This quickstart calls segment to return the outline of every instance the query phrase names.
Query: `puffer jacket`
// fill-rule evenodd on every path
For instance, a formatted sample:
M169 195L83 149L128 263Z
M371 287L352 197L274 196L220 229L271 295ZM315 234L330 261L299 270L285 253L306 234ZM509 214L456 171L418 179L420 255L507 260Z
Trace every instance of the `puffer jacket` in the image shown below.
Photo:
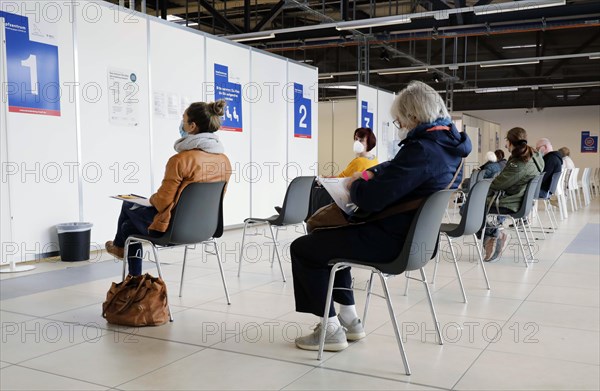
M171 211L177 203L184 188L190 183L203 182L216 182L221 181L228 182L232 172L230 161L225 154L220 154L210 153L197 149L193 149L180 152L169 159L166 166L164 178L160 187L156 193L152 195L149 201L156 208L158 212L149 228L151 230L165 232L168 228L171 218Z
M521 206L527 185L530 180L541 173L544 169L544 161L539 153L535 153L533 157L527 162L517 159L511 157L508 161L506 166L493 181L490 187L490 192L499 191L503 191L504 195L499 200L498 206L508 209L514 212L518 211Z

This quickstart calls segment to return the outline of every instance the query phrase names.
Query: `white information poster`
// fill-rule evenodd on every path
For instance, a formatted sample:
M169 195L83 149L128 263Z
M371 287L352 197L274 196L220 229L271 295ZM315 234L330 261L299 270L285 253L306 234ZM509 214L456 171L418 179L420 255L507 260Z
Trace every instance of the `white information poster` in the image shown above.
M180 99L179 95L175 94L169 94L168 101L167 112L169 120L170 119L176 119L180 118L180 105L181 107Z
M140 122L140 111L139 86L137 83L137 77L134 72L120 69L111 68L108 70L109 112L109 121L112 125L123 126L137 126Z
M166 96L164 92L154 92L153 95L153 111L154 115L160 118L165 118L166 116Z

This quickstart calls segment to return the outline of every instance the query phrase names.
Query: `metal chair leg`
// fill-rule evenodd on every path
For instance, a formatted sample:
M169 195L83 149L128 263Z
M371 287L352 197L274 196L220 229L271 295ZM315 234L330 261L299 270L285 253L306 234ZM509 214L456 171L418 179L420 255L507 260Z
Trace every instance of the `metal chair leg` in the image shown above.
M527 256L525 252L524 246L521 238L520 235L516 220L511 216L508 216L512 219L514 230L515 228L515 233L517 237L522 254L524 258L525 266L528 267Z
M484 264L483 256L481 250L479 246L479 242L477 238L476 234L472 234L475 241L477 252L478 252L479 262L481 266L484 276L486 283L487 289L489 290L491 289L486 270Z
M407 271L403 274L405 274L406 280L404 295L405 296L407 296L408 292L410 277L409 279L410 273L411 272Z
M269 225L271 236L272 238L279 265L283 280L283 282L286 282L286 279L281 260L277 245L276 239L274 234L272 225L270 223Z
M225 278L224 276L224 272L220 257L220 256L217 243L213 238L211 241L213 244L215 249L215 253L217 258L217 262L219 267L223 285L228 305L232 304L231 303Z
M150 243L152 248L157 268L157 271L160 278L164 281L161 268L160 263L158 256L158 252L156 248L153 243ZM167 300L167 307L169 314L169 318L170 322L173 322L174 318L173 320L172 312L168 303L168 297Z
M378 271L386 299L390 316L394 330L400 352L403 362L406 375L410 375L411 374L409 365L408 361L397 322L387 284L387 280L380 271L379 273ZM427 283L424 284L427 286Z
M435 280L437 273L439 263L440 259L440 254L441 250L440 247L441 247L439 243L438 245L438 250L436 256L436 258L434 264L434 268L432 276L432 279L430 283L433 285L435 284Z
M520 220L523 230L531 258L529 259L533 262L535 259L535 257L532 249L533 245L529 238L528 234L527 233L527 228L524 222L524 220L522 217ZM533 233L532 236L533 238Z
M446 236L450 249L454 264L461 291L463 297L464 303L467 303L467 299L459 269L458 265L458 261L455 254L453 247L451 238L446 234L444 232L444 236ZM438 252L439 254L439 250L438 248Z
M186 262L187 256L188 246L185 246L184 253L182 269L181 275L180 288L179 293L179 297L182 297L182 293L184 281L184 277Z
M342 267L338 265L334 265L331 270L330 275L327 293L325 306L322 323L322 331L320 337L318 355L316 359L321 360L323 353L328 322L329 314L331 305L333 288L335 279L335 273Z
M240 277L241 269L243 258L243 253L245 238L246 229L248 225L248 222L244 222L244 225L242 239L240 251L239 261L238 270L237 276Z
M431 295L426 278L426 275L423 268L420 268L421 278L426 290L427 296L430 306L430 308L434 322L435 327L439 342L440 345L443 345L443 339L439 328L439 324L435 310Z
M364 312L362 320L363 328L365 328L368 309L372 288L374 272L372 270L370 276L368 283L367 284L367 292L366 296Z
M273 250L271 253L271 258L270 260L271 268L273 268L273 266L275 255L275 248L273 248ZM275 230L275 243L278 239L279 228L278 226L274 226Z

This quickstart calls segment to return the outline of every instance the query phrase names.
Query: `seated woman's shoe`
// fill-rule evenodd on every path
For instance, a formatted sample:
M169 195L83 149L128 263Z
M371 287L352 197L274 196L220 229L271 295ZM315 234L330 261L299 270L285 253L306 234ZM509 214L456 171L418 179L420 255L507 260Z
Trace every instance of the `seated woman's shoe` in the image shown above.
M118 259L123 260L124 258L124 249L123 247L119 247L114 245L113 241L107 241L105 244L106 251L110 254L114 256Z

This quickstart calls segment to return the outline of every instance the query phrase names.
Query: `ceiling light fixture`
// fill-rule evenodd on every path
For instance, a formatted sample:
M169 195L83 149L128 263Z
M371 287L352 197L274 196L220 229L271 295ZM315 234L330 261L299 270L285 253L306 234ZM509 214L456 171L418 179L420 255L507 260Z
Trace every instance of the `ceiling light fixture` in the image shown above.
M519 49L530 48L534 48L538 46L537 44L527 44L523 45L516 45L506 46L502 46L502 49L506 50L513 49Z
M518 87L495 87L493 88L484 88L476 89L475 92L478 93L488 93L505 92L518 91Z
M268 34L262 34L253 36L249 36L237 38L232 38L233 41L238 42L242 42L260 40L267 39L271 39L275 38L275 33L272 33Z
M184 19L175 15L167 15L167 19L165 20L170 21L180 21Z
M427 72L430 70L427 68L404 68L406 69L390 70L392 71L377 72L378 75L386 75L401 74L416 73L420 73Z
M534 64L538 64L540 60L532 60L534 61L513 62L496 62L494 63L480 64L481 69L482 68L497 67L506 66L527 65Z
M329 85L327 86L319 86L320 88L335 89L356 90L357 88L356 86L348 85Z
M323 75L318 77L318 80L322 80L333 79L334 76L332 75Z
M380 20L384 18L382 18L378 21L372 21L370 22L361 20L357 21L347 22L337 24L335 27L338 31L350 30L355 29L368 28L393 25L409 23L411 22L411 18L401 17L394 17L386 20Z
M493 4L482 6L473 6L473 12L477 15L483 15L496 13L520 11L548 7L561 6L566 4L566 0L522 0L524 1L502 3L498 4Z
M593 56L589 56L590 61L591 60L595 60L600 59L600 55L591 55Z

